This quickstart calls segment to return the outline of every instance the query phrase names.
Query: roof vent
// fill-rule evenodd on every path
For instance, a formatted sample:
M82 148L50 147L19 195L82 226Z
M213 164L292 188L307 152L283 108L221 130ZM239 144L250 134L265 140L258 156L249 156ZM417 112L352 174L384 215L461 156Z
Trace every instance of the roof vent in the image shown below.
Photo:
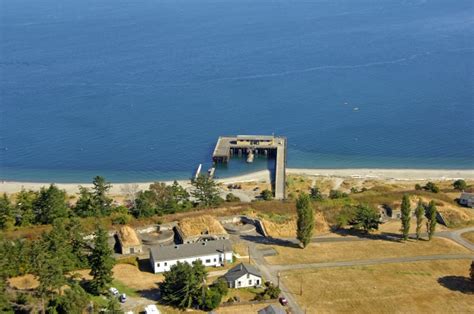
M176 244L174 248L177 249L180 247L177 245Z
M202 245L205 246L206 244L206 242L203 242Z

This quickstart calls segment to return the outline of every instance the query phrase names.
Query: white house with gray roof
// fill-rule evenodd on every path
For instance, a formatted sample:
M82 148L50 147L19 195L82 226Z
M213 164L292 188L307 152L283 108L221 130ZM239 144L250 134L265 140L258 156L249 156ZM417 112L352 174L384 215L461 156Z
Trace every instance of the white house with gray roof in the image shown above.
M230 269L223 277L226 281L230 289L231 288L241 288L259 286L262 284L262 276L259 270L255 267L251 265L247 264L241 263Z
M229 240L212 240L214 241L209 241L167 246L157 246L150 249L150 261L154 273L159 273L169 271L171 267L179 262L186 262L190 264L197 260L201 260L204 266L221 266L225 263L232 263L232 246Z

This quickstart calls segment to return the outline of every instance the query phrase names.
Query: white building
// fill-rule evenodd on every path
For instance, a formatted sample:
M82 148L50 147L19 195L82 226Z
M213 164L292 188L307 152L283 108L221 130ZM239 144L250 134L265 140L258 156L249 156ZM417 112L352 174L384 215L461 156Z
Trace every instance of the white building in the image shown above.
M186 262L190 264L197 260L201 260L204 266L221 266L225 263L232 263L232 246L229 240L212 240L214 241L209 241L167 246L158 246L150 249L150 260L154 273L159 273L169 271L171 267L179 262Z
M262 283L262 277L260 271L255 267L251 265L241 263L230 269L223 277L226 281L230 289L231 288L239 288L260 286Z

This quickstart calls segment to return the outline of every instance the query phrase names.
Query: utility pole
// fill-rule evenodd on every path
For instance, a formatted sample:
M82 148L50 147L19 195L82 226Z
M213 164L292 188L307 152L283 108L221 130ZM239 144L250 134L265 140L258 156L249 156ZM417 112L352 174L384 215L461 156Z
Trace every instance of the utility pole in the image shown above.
M279 289L280 287L280 272L278 272L277 275L277 283L278 281L277 286Z
M250 248L251 247L247 246L248 252L249 264L251 264L251 261Z
M303 293L303 289L302 276L300 276L300 295L301 297Z

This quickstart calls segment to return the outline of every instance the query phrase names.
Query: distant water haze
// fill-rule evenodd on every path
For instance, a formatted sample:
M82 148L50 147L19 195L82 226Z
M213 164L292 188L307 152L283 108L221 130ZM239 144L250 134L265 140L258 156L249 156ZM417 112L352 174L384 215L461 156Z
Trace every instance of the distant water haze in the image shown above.
M473 2L462 0L405 1L373 0L366 1L172 0L42 0L0 0L0 178L7 180L71 182L86 182L98 174L116 182L146 181L189 178L200 162L209 168L213 146L220 134L278 134L288 137L288 166L295 168L433 168L474 169L474 45ZM251 166L238 159L218 169L217 175L223 177L267 168L271 162L258 158Z

